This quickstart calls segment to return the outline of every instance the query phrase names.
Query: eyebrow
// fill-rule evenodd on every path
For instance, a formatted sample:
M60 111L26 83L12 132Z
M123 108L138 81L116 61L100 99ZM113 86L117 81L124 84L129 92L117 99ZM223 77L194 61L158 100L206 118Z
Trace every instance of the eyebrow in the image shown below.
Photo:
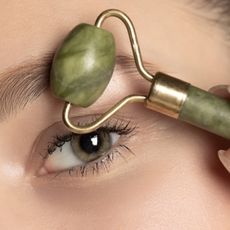
M19 110L23 110L27 104L32 102L38 98L43 92L49 88L49 77L51 65L52 64L53 54L47 54L41 58L28 61L22 63L16 67L12 67L0 74L0 122L1 122L16 114ZM132 57L127 55L118 55L116 58L116 69L124 74L137 74L135 63ZM154 65L148 62L143 62L144 66L151 72L155 72L155 68Z
M189 3L197 9L200 10L198 9L204 10L208 12L212 11L216 13L216 17L212 18L208 18L208 22L209 21L219 24L224 30L227 36L227 39L229 42L230 38L230 1L228 0L200 0L198 1L190 0ZM205 17L206 18L207 20L207 17Z

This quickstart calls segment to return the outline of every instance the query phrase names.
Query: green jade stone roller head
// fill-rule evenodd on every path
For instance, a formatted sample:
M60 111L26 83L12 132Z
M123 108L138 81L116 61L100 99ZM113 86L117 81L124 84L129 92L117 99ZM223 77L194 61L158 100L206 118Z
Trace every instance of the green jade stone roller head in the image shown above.
M121 108L128 103L139 102L143 103L147 108L186 122L230 140L230 101L223 99L203 90L193 86L186 82L162 73L151 74L144 68L135 30L132 22L126 14L119 10L111 9L103 12L99 15L94 25L85 24L81 24L77 26L71 31L55 54L51 70L51 89L55 96L65 101L63 113L63 121L66 126L71 132L80 134L92 132L99 128L102 124ZM111 33L101 28L102 23L109 17L117 17L125 24L129 37L137 69L142 76L147 80L151 82L151 87L148 96L138 95L129 95L116 104L95 121L82 127L73 124L69 118L70 109L72 105L83 107L87 107L94 103L102 94L110 81L114 69L115 61L115 44L113 36Z
M88 24L80 24L74 28L66 38L61 46L55 55L51 71L51 89L57 97L78 106L86 107L94 103L103 92L109 82L112 75L115 63L115 44L113 35L107 31Z

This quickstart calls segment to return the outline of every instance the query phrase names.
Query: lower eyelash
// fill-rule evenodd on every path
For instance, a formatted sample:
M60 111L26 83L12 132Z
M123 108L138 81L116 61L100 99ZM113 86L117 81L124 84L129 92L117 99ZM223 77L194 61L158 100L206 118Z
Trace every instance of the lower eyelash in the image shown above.
M87 176L88 173L93 175L97 175L100 174L101 169L102 170L108 173L113 162L117 155L118 156L119 156L127 162L127 159L123 153L118 149L123 148L133 155L135 155L134 152L126 145L122 144L120 145L119 145L113 149L108 153L102 157L98 159L91 162L85 164L79 167L74 167L68 170L70 176L73 176L73 172L76 176L80 176L82 177Z

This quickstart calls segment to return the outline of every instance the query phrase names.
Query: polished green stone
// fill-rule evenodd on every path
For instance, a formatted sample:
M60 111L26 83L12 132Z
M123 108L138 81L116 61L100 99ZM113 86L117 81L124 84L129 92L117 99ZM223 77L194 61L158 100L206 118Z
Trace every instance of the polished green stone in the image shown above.
M105 30L92 25L84 24L80 24L71 31L55 54L52 65L50 83L52 92L59 98L72 103L72 104L83 107L87 107L96 101L101 95L110 81L114 69L115 61L115 44L113 35L109 32Z
M230 101L220 98L210 93L196 87L190 86L188 91L188 95L179 116L179 119L186 121L196 126L200 127L220 136L230 139Z

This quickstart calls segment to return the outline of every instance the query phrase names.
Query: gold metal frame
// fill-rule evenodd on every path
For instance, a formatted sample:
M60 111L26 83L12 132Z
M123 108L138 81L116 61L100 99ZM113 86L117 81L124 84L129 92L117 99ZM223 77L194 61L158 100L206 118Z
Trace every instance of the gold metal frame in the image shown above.
M158 73L153 76L147 71L143 65L141 54L136 34L135 29L132 22L126 14L119 10L114 9L110 9L105 11L100 14L96 20L95 25L97 27L101 27L103 23L107 18L112 17L116 17L120 19L125 25L127 29L133 53L135 62L137 69L141 76L152 83L151 86L150 91L148 96L132 95L128 96L124 98L116 104L95 121L90 124L83 126L73 125L69 118L70 109L71 109L72 104L66 101L63 111L63 121L66 126L71 132L79 134L83 134L91 132L97 129L107 120L115 113L127 104L135 102L140 102L144 103L145 107L164 114L174 118L178 118L179 114L186 99L189 86L189 83L185 82L162 73Z
M154 76L149 73L145 68L143 64L141 53L135 29L132 22L128 16L123 12L119 10L115 9L111 9L103 12L99 15L95 22L95 26L100 28L105 20L110 17L114 17L118 18L125 24L129 37L133 53L136 66L139 73L148 81L153 82ZM100 117L92 123L88 125L82 126L75 125L71 122L69 117L70 111L72 104L68 102L65 103L63 111L63 121L66 126L71 132L79 134L83 134L91 132L97 129L107 120L115 113L123 107L128 103L139 102L145 102L146 98L145 96L135 95L131 95L126 97L120 101L111 108Z
M115 113L123 107L128 103L139 102L145 102L146 98L145 96L133 95L131 95L124 98L116 104L110 109L106 112L98 119L91 123L82 127L81 126L73 125L69 119L69 113L71 108L71 104L67 102L65 104L63 112L63 121L65 125L71 132L79 134L83 134L92 132L99 128L103 123L107 120Z

